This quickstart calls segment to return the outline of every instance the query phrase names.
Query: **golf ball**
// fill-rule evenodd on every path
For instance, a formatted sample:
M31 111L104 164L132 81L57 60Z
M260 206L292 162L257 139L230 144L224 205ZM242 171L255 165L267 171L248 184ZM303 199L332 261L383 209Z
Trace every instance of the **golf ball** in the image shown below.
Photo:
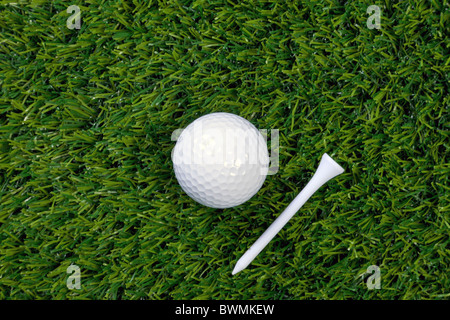
M236 206L245 202L255 195L261 187L267 175L269 163L269 159L266 140L255 126L245 119L234 114L220 112L206 115L195 120L182 131L172 152L172 160L176 177L181 187L185 193L198 202L206 206L216 208L227 208Z

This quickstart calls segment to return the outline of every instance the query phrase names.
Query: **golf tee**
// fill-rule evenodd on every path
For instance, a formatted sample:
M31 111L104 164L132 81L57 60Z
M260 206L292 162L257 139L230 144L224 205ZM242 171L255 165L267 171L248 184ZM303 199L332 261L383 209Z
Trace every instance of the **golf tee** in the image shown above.
M344 172L344 169L325 153L322 157L320 164L314 175L304 188L280 215L258 239L245 253L237 262L232 272L233 275L245 269L265 247L304 204L318 189L328 181L338 175Z

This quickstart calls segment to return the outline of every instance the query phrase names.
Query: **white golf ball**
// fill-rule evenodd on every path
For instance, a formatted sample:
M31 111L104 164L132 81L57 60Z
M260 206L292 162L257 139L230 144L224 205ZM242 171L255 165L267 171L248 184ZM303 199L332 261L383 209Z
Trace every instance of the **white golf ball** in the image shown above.
M184 129L178 139L172 153L172 159L177 180L185 193L198 202L206 206L216 208L227 208L239 205L253 197L261 187L267 175L269 163L269 159L266 141L257 128L247 120L234 114L220 112L206 115L197 119Z

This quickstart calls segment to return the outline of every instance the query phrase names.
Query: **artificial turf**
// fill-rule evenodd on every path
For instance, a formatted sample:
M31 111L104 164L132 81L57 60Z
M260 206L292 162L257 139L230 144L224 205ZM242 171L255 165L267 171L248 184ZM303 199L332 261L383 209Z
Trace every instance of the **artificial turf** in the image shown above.
M19 1L0 1L0 299L449 299L450 269L449 169L449 1L416 1L221 1L98 1ZM235 208L219 210L198 205L182 191L175 178L171 161L172 134L202 115L221 110L242 116L261 129L279 129L279 171L267 178L261 190L251 200ZM248 268L235 276L230 275L236 261L282 211L310 179L325 151L347 170L317 192ZM76 264L81 271L81 290L67 288L67 267ZM67 29L68 5L78 5L81 10L81 29ZM366 269L373 264L379 267L381 289L368 290ZM381 10L380 30L367 28L368 6L377 4Z

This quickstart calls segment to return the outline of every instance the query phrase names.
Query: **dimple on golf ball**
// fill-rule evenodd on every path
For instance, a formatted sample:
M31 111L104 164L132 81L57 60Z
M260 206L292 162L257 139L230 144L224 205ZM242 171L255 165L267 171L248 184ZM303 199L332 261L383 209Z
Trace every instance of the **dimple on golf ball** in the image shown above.
M192 198L203 205L214 208L227 208L236 206L245 202L255 195L261 187L267 175L269 163L269 158L266 140L255 126L242 117L229 113L220 112L206 115L195 120L182 131L172 152L172 159L176 177L182 189Z

